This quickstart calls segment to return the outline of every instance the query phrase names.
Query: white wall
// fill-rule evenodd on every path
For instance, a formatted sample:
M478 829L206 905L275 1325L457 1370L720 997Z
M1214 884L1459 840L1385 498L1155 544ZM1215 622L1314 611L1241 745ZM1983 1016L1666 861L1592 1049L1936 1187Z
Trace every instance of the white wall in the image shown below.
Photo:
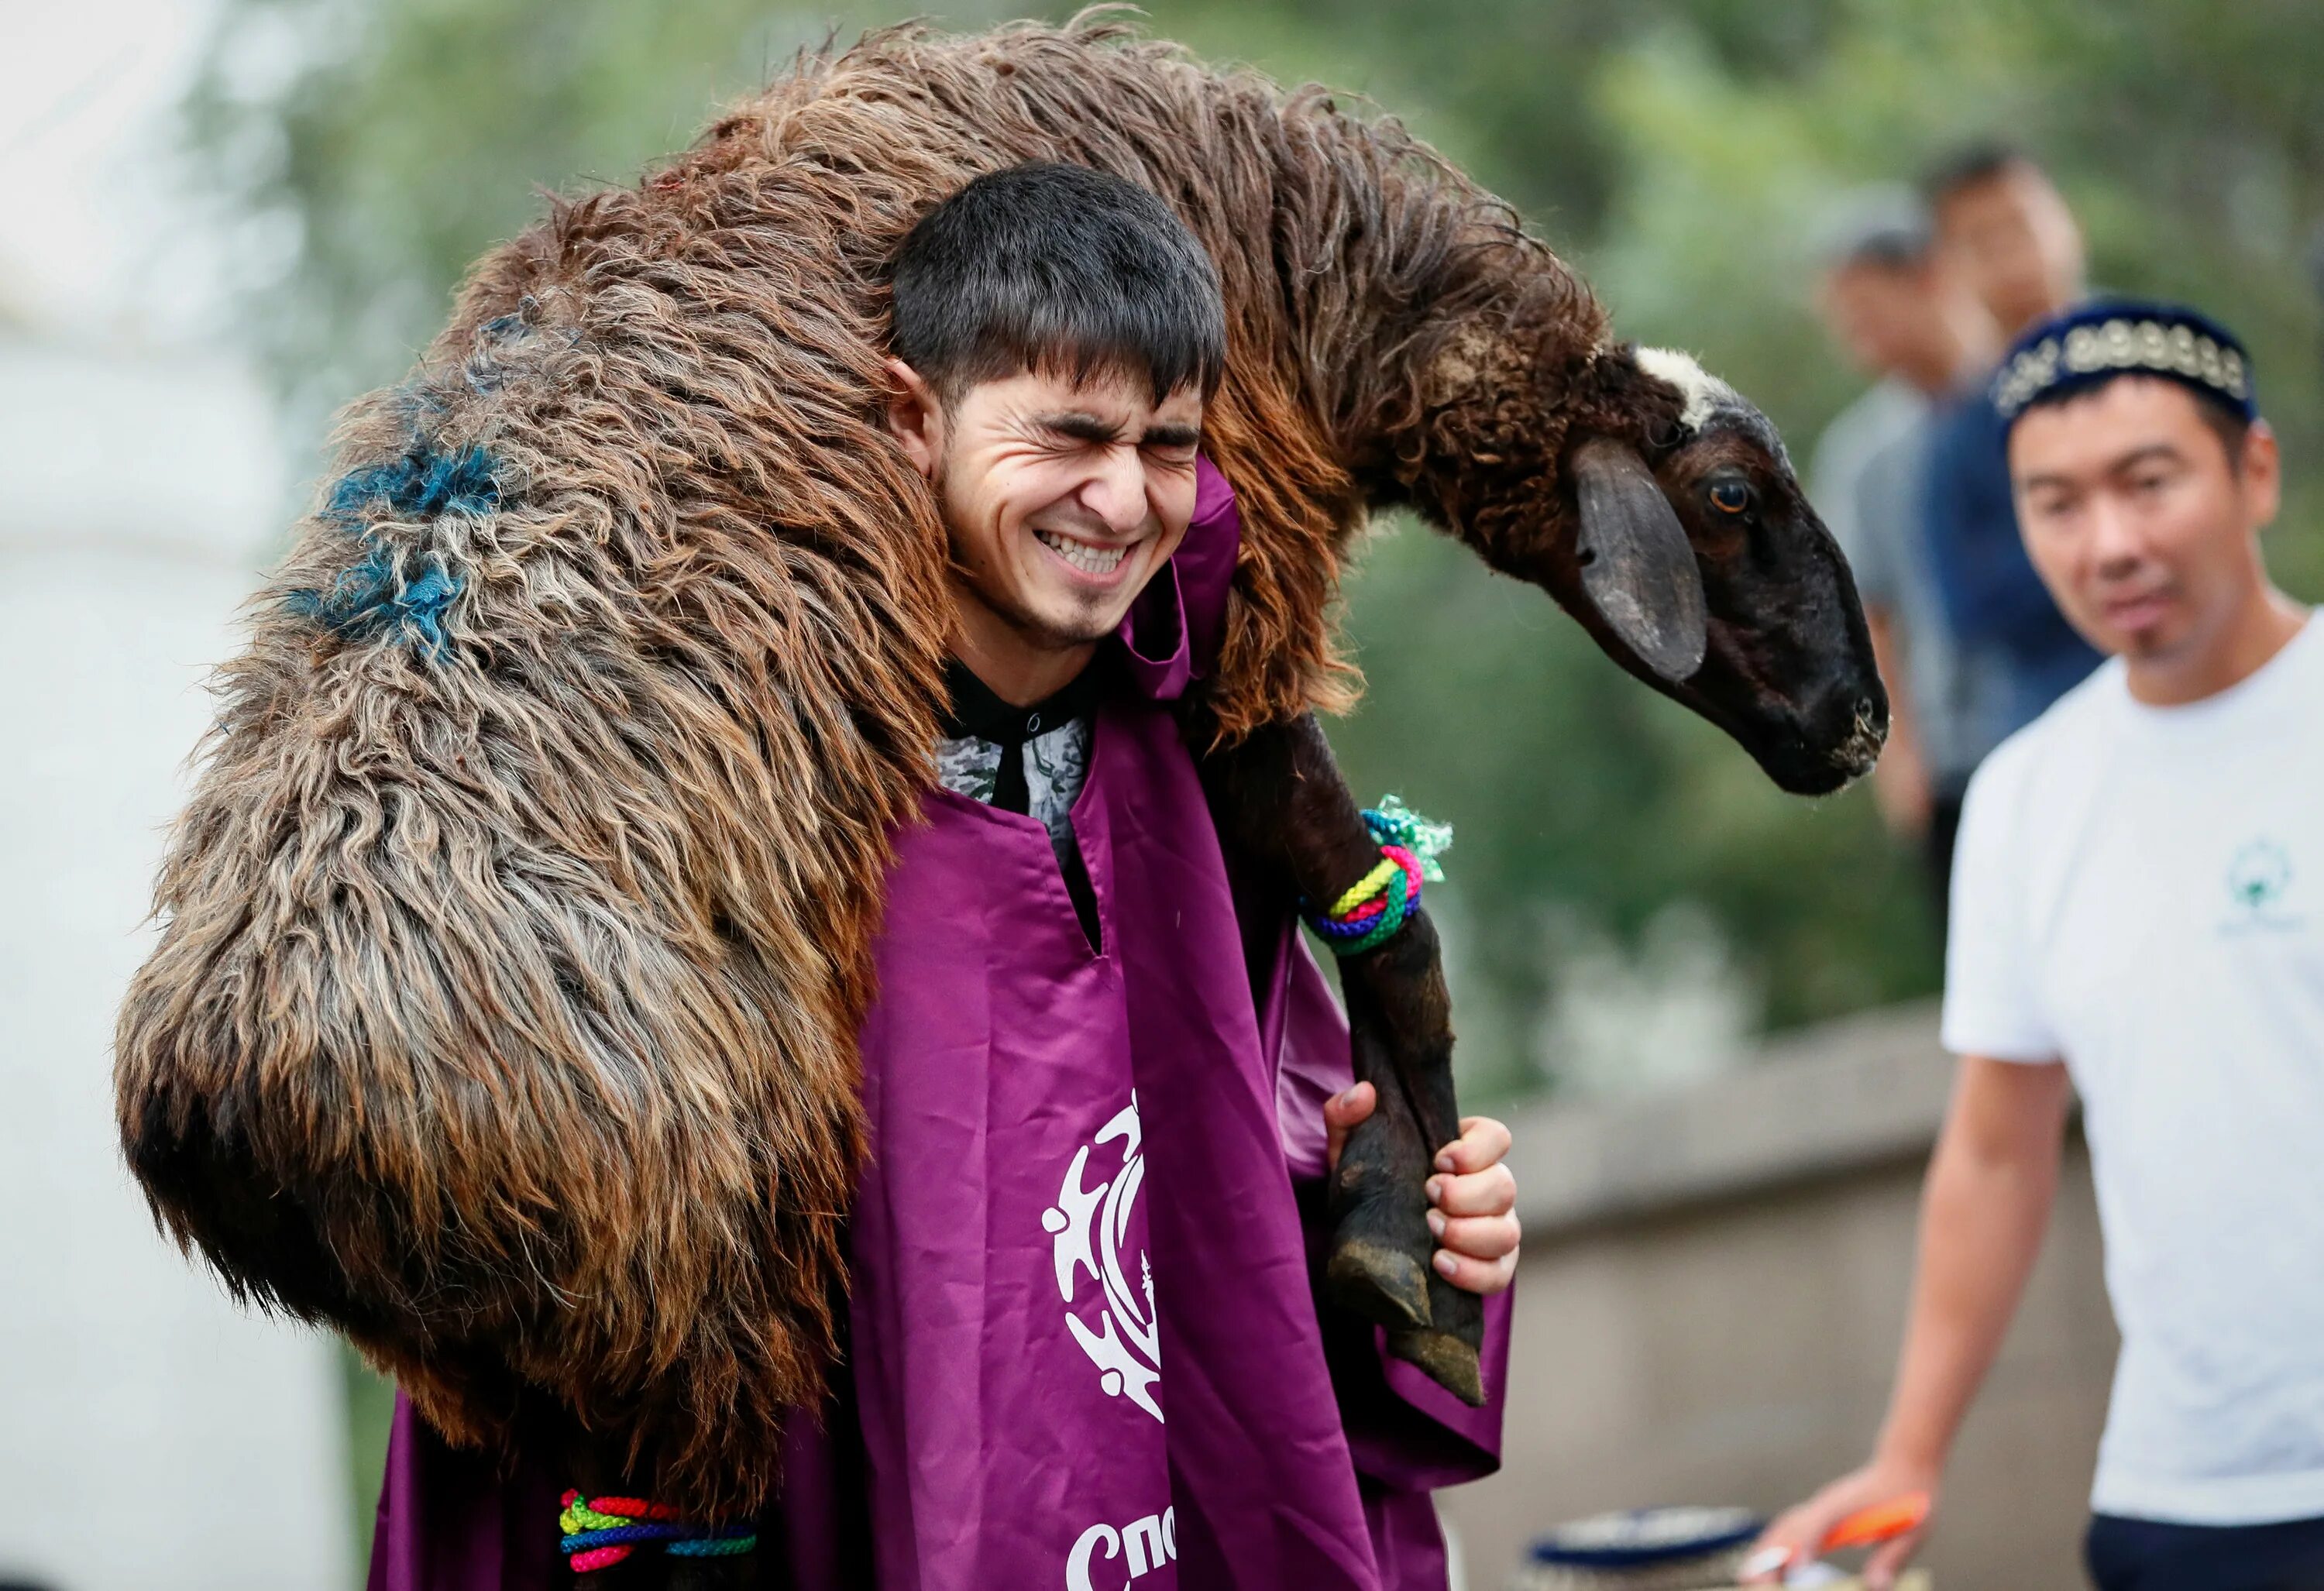
M0 1495L9 1499L0 1570L58 1591L333 1591L351 1584L338 1362L327 1339L238 1311L214 1281L159 1237L121 1162L112 1117L109 1035L121 989L152 942L144 919L163 826L182 801L183 763L208 720L202 676L237 644L235 617L281 515L281 474L268 409L246 374L217 363L167 363L0 340Z

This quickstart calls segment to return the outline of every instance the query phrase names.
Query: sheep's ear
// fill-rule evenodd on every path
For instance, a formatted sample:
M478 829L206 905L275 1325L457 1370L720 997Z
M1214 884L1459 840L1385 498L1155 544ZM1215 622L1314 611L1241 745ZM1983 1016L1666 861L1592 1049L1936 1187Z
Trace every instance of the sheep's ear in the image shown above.
M1578 446L1570 456L1579 510L1577 549L1583 593L1614 633L1655 674L1675 684L1692 676L1702 663L1707 645L1707 604L1698 565L1683 525L1649 469L1634 450L1616 442L1592 437Z

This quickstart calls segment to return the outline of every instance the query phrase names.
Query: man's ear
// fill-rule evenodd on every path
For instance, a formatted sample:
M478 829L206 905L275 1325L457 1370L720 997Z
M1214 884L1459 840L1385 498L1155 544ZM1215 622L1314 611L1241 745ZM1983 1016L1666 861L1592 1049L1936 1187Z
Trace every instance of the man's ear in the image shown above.
M923 477L934 480L943 452L943 411L938 399L925 380L901 359L889 358L884 363L890 383L886 413L887 424Z
M2273 429L2264 419L2256 418L2248 426L2244 440L2238 472L2246 492L2255 529L2264 529L2274 520L2280 506L2281 475L2279 446Z

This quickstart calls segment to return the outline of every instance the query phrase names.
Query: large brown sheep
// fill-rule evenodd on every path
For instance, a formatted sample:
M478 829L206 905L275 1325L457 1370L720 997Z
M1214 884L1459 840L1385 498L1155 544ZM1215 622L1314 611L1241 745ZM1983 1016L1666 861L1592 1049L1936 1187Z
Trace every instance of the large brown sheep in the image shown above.
M1296 762L1311 713L1352 698L1325 610L1368 508L1402 502L1560 599L1625 667L1729 729L1786 788L1831 789L1868 765L1885 715L1848 578L1762 419L1685 360L1617 345L1590 290L1493 199L1397 128L1097 23L954 38L904 27L800 63L642 184L571 200L481 263L411 379L355 405L341 433L341 468L257 605L253 646L224 670L221 717L158 887L167 927L120 1016L117 1075L124 1144L161 1219L248 1297L342 1329L455 1439L494 1442L532 1402L626 1438L641 1478L712 1511L752 1504L770 1483L780 1413L816 1396L844 1291L841 1230L861 1144L853 1038L866 1007L888 837L928 781L948 639L945 539L930 494L880 424L888 257L924 209L976 173L1037 157L1097 165L1149 186L1175 206L1218 262L1229 311L1230 372L1206 419L1206 448L1240 491L1246 530L1221 665L1199 712L1225 790ZM1667 495L1666 524L1613 515L1579 537L1575 493Z

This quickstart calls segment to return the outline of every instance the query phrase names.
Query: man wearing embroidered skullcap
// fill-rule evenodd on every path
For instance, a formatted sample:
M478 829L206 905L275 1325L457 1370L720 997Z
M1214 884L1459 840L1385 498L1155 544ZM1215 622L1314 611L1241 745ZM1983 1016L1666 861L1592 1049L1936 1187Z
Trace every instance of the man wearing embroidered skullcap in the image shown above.
M2295 1591L2324 1586L2324 628L2269 581L2259 540L2279 505L2278 445L2258 411L2249 354L2226 329L2190 309L2116 302L2052 317L2027 330L2005 358L1992 389L2027 553L2065 615L2111 660L1987 759L1969 786L1954 883L1942 1037L1961 1060L1954 1098L1927 1176L1916 1279L1898 1378L1870 1461L1780 1519L1766 1536L1767 1563L1806 1554L1833 1522L1868 1503L1940 1487L1952 1438L2010 1319L2038 1247L2055 1189L2070 1094L2080 1093L2122 1347L2096 1471L2085 1557L2100 1591ZM1886 1586L1928 1532L1927 1524L1874 1556L1868 1583Z

